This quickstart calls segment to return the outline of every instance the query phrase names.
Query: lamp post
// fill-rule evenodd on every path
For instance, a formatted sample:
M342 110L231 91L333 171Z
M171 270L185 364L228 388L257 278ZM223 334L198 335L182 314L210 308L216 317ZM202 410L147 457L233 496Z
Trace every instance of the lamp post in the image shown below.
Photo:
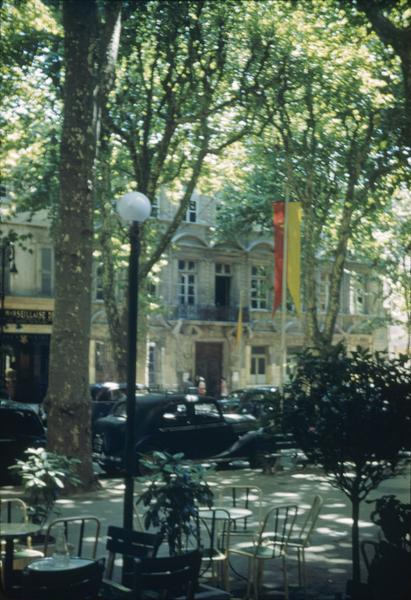
M138 297L139 258L140 254L140 226L151 214L151 204L146 196L138 192L131 192L122 196L117 203L117 211L124 220L130 222L129 236L130 242L130 251L128 273L128 328L127 351L127 384L125 454L125 487L123 517L123 527L128 530L132 530L133 522L133 512L134 478L136 470L135 433L135 395L137 370L136 366L137 356Z
M1 244L1 280L0 303L0 353L1 351L0 360L0 383L2 384L4 380L5 362L4 346L3 339L4 327L6 323L5 314L6 279L6 270L7 266L9 274L17 274L17 270L15 262L15 248L13 243L9 239L4 238Z

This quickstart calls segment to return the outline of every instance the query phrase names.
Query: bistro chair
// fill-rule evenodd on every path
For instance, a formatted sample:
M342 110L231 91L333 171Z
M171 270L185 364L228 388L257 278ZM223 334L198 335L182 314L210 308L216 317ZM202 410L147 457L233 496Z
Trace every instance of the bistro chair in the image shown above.
M142 599L157 597L161 600L229 600L230 595L221 589L198 583L201 564L202 554L200 550L194 550L181 555L166 557L159 557L137 560L135 566L135 581L134 585L138 596Z
M130 531L118 526L109 526L107 534L106 549L108 553L107 560L107 564L103 586L103 595L112 598L123 597L122 594L121 586L114 581L114 568L116 560L118 556L124 557L125 556L135 558L150 558L155 557L161 542L161 536L156 533L151 533L139 531ZM132 587L133 576L133 566L130 572L123 573L122 583L130 588Z
M104 559L87 562L88 563L75 569L65 570L61 570L37 571L29 569L25 569L23 573L23 596L24 600L97 600L102 578L104 567Z
M297 514L298 509L296 505L284 505L272 508L266 515L263 521L260 531L252 540L238 543L230 547L230 554L238 555L247 557L249 562L247 592L245 597L250 597L251 589L253 588L253 598L257 600L261 592L263 572L266 561L278 558L282 558L283 567L284 587L285 600L288 600L288 582L286 558L287 554L287 545L290 538Z
M305 549L311 545L311 537L318 519L323 504L323 500L320 495L316 495L313 500L312 504L305 517L301 528L296 530L294 529L291 536L288 541L287 546L288 550L293 549L297 551L298 569L298 576L299 586L304 588L304 593L306 593L306 574Z
M54 539L63 531L70 555L78 557L96 558L97 547L99 539L100 529L100 521L97 517L85 515L86 516L76 516L56 519L49 524L46 530L44 545L44 553L46 557L53 552Z
M257 486L235 486L223 486L219 488L217 497L218 505L223 507L228 506L235 508L244 508L253 512L252 517L247 517L233 521L230 532L230 537L247 534L256 528L258 530L261 524L262 498L262 490Z
M232 522L229 512L225 508L215 507L207 510L208 516L200 518L201 524L202 562L204 566L201 575L203 575L210 569L213 582L222 586L224 590L229 591L229 556L230 534Z
M29 523L28 508L25 502L18 498L2 498L0 501L0 533L1 531L1 523ZM44 557L44 553L38 549L33 549L31 537L27 536L26 545L16 544L13 555L13 569L20 571L33 560ZM0 555L2 556L4 552L4 545L2 541Z

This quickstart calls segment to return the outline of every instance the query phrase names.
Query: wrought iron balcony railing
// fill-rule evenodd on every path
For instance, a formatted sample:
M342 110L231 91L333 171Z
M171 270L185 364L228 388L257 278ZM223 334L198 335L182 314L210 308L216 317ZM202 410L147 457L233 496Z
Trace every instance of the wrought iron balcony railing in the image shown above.
M214 321L237 322L238 318L238 307L218 306L185 305L184 305L179 305L171 308L171 313L169 318L174 319L181 319L207 321ZM244 323L249 321L249 307L243 307L242 312L242 319Z

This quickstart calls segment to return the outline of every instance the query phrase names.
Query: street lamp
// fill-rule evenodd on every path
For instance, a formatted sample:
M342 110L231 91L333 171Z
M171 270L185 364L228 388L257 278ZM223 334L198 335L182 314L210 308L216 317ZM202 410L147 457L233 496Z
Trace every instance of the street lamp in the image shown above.
M130 250L128 274L128 328L127 351L127 383L125 457L125 487L123 517L123 527L131 532L133 524L133 512L134 478L136 470L135 433L135 399L137 368L136 369L137 354L138 296L139 261L140 251L140 226L151 214L151 205L149 200L144 194L137 192L131 192L122 196L117 203L117 211L124 220L130 222L129 236L130 242Z
M0 302L0 353L1 351L0 360L0 383L4 382L5 360L3 337L4 329L6 324L5 311L6 281L6 273L7 269L10 274L17 274L17 270L15 262L15 248L13 243L9 239L5 238L1 244L1 279Z

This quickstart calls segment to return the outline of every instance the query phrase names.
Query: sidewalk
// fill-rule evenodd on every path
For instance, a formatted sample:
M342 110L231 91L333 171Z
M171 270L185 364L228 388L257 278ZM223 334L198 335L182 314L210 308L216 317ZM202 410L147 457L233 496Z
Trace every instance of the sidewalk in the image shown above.
M298 504L299 514L308 509L315 494L323 496L324 502L312 540L313 545L306 552L307 576L307 600L334 600L336 594L344 594L346 581L351 577L351 530L350 505L348 499L339 491L331 487L320 469L308 467L302 470L285 470L272 475L263 474L259 471L248 469L241 469L215 472L210 474L209 481L224 485L256 485L262 489L264 505L268 507L283 504ZM69 498L58 500L58 506L63 517L81 514L93 514L101 520L103 536L98 555L105 555L105 543L104 534L109 524L122 526L123 510L123 479L101 479L101 489L91 494L76 494ZM385 482L371 494L369 499L377 498L384 494L394 494L403 502L410 502L410 474L407 470L404 475ZM264 573L265 597L269 600L282 598L282 585L281 560L269 562ZM378 529L368 520L372 506L364 502L361 506L360 539L377 540ZM297 589L298 580L296 555L291 554L288 561L289 569L290 600L299 600L303 598L302 592ZM235 596L241 596L245 583L232 579L232 591ZM236 556L235 567L241 574L246 574L246 561ZM0 492L2 497L19 495L19 490L11 487L4 487ZM141 485L136 479L135 491L137 495Z

